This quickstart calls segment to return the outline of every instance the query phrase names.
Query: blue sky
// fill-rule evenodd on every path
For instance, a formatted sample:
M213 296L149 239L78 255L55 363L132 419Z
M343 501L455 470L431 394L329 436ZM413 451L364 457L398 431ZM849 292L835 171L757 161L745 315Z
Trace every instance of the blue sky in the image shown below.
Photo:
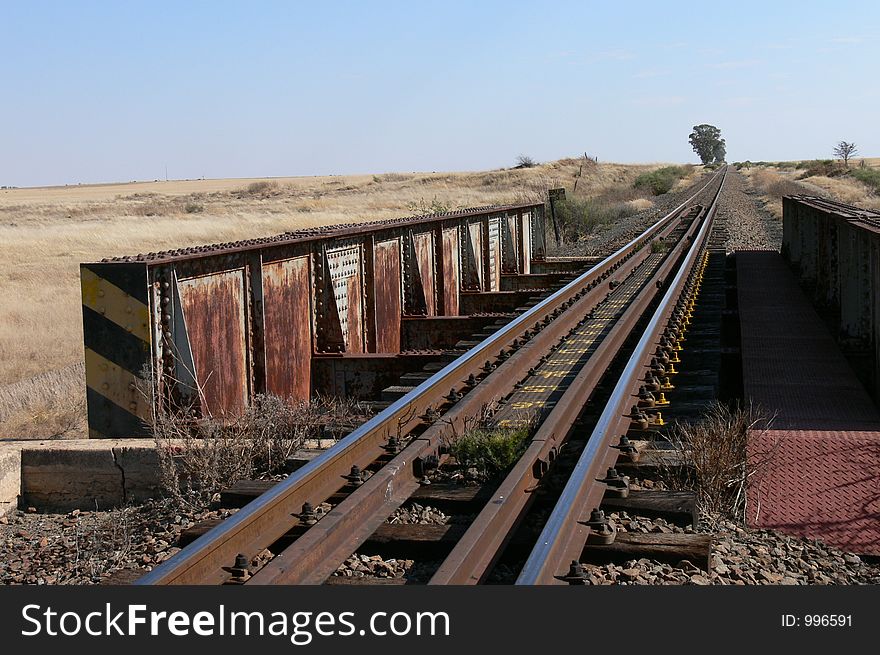
M520 152L542 161L586 152L608 162L696 161L686 138L694 124L708 122L722 128L730 161L827 157L838 140L856 141L863 156L880 155L878 63L880 59L880 2L515 2L311 2L0 2L0 135L0 184L21 186L163 178L167 169L171 178L275 176L423 170L471 170L511 166Z

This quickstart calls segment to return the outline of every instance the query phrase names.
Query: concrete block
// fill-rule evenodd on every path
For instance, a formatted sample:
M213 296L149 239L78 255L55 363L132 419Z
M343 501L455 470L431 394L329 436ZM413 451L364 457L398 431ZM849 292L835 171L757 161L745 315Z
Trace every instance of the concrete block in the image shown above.
M131 447L124 445L113 449L117 466L121 469L123 477L123 495L126 502L136 502L158 497L161 492L161 470L159 456L154 444L148 447Z
M110 508L158 497L161 493L161 465L155 442L151 439L83 439L79 440L15 441L0 441L0 516L21 506L34 506L41 512L66 512L76 509L90 510ZM304 450L313 449L317 452L331 446L334 440L308 440L304 445Z
M3 516L17 509L21 485L21 466L20 449L0 442L0 516Z
M16 443L20 459L20 494L22 504L36 507L40 511L65 512L75 509L107 509L157 496L159 490L160 476L159 458L152 439L87 440L20 441Z
M107 509L124 504L123 472L116 464L112 450L108 448L97 450L71 450L63 448L44 448L34 449L26 448L21 451L21 492L23 504L36 507L40 511L66 512L75 509Z

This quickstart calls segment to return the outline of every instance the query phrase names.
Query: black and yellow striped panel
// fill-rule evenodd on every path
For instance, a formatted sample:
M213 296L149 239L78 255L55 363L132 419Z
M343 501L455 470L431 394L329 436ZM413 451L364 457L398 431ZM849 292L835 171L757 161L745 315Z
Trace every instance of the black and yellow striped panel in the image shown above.
M151 390L142 378L144 371L149 369L151 354L151 327L146 264L141 263L113 263L81 264L81 279L89 435L93 438L146 436L152 409Z

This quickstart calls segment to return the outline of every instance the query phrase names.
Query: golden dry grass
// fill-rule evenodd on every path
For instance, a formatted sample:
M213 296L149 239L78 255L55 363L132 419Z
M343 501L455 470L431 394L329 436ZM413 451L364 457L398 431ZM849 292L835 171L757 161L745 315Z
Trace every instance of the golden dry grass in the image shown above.
M42 406L81 388L82 336L78 264L107 257L264 236L312 226L376 220L447 209L523 201L544 201L548 187L563 186L570 192L580 169L577 194L593 195L631 183L637 175L661 165L584 164L584 160L566 159L529 168L457 173L401 173L321 177L173 181L0 190L0 432L3 437L21 432L22 425L38 423ZM11 399L40 388L39 401L30 404ZM34 378L55 371L51 377Z
M871 158L871 157L864 158L856 156L850 160L850 167L861 165L861 162L864 161L866 166L880 168L880 157ZM835 160L841 163L843 162L840 160Z
M782 220L782 199L783 195L802 194L824 195L821 189L801 182L795 179L797 175L791 172L781 172L775 169L760 168L743 170L751 184L756 190L767 211L776 218Z
M770 213L778 219L782 219L782 196L793 194L806 194L822 196L868 209L880 209L880 199L869 186L851 177L803 176L803 170L781 169L774 166L745 168L740 171L746 175ZM866 165L872 167L880 167L880 158L865 158ZM860 159L851 160L851 167L859 165Z
M42 438L83 437L86 433L85 417L84 364L80 362L60 369L50 370L11 384L0 386L0 436L13 436L17 438Z
M628 201L627 204L630 209L633 213L644 211L653 207L653 202L647 198L640 198L634 200Z
M837 200L846 203L869 209L880 209L880 198L875 194L863 183L855 179L847 177L838 177L814 176L805 179L805 181L824 190L828 195Z

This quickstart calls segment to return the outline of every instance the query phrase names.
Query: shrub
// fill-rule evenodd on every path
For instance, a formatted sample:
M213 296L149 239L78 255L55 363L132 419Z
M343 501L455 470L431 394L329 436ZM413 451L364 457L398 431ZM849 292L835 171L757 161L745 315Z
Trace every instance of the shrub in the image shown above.
M429 202L425 198L421 198L417 201L411 201L407 203L408 210L414 214L419 215L427 215L447 213L451 210L451 206L439 200L434 196Z
M148 201L136 203L131 209L131 214L150 217L154 216L167 215L179 212L179 205L172 204L165 200L146 200Z
M852 177L867 185L869 187L876 193L880 193L880 169L870 168L859 168L851 170Z
M204 211L204 207L202 204L190 202L185 205L184 210L188 214L200 213Z
M732 410L720 402L709 407L699 421L692 423L675 423L669 433L668 438L686 466L671 467L663 473L664 480L671 488L693 490L696 494L699 505L711 515L743 520L746 501L746 485L753 476L766 465L772 456L772 451L749 457L747 450L750 430L764 431L770 428L772 420L753 407Z
M833 160L814 160L798 163L796 168L806 172L800 177L804 178L806 177L821 176L832 177L841 173Z
M570 241L576 240L580 237L594 232L600 227L632 213L626 202L614 203L606 202L600 199L587 199L571 197L554 203L555 216L561 230L563 239Z
M671 190L676 181L686 176L690 171L688 167L678 166L671 166L658 169L649 173L645 173L637 177L634 182L634 188L640 188L644 187L650 189L653 195L661 195L666 193Z
M767 196L778 199L788 195L795 195L807 193L808 189L794 181L783 179L770 182L764 189Z
M273 395L257 395L252 405L238 415L196 420L177 414L163 414L156 417L151 426L159 454L163 491L180 506L202 507L210 502L214 494L238 480L277 474L284 471L287 459L309 439L319 439L330 430L332 435L349 430L367 418L367 412L354 401L331 399L315 399L308 403L292 403Z
M554 202L555 215L563 240L575 242L578 238L592 234L621 219L651 208L654 203L648 199L651 190L645 188L637 189L631 186L620 186L608 189L599 195L587 198L577 195L568 195L565 200ZM545 189L544 198L548 194Z
M527 448L531 432L530 425L519 427L502 427L474 429L467 432L451 444L450 453L458 462L467 467L476 469L480 476L490 478L503 474L520 458Z
M669 245L666 241L662 240L655 240L651 242L650 252L655 253L665 253L669 251Z
M372 176L372 181L377 184L381 184L387 182L399 182L408 181L413 176L404 174L391 172L391 173L376 174Z
M408 180L413 176L405 174L390 172L392 173L385 173L380 176L383 181L388 182L399 182Z
M139 518L137 510L129 505L104 512L84 512L79 514L71 527L62 529L60 540L67 543L77 555L65 568L77 574L96 577L124 566L130 557L139 525Z
M624 203L629 213L636 213L648 210L653 208L654 204L649 198L637 198Z
M267 196L272 194L277 190L278 186L277 182L273 181L265 180L251 183L244 189L243 193L253 196Z
M517 157L516 162L516 166L513 168L531 168L537 166L537 162L532 158L530 156L522 154Z

